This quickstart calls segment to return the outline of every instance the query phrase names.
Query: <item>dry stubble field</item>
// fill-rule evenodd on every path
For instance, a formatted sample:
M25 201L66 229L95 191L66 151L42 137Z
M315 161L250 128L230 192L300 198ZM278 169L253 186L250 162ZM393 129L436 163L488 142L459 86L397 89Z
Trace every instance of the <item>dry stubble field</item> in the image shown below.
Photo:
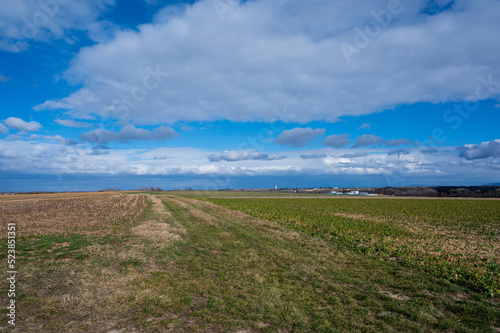
M498 299L473 290L449 280L432 276L392 261L385 261L357 251L334 239L325 239L203 201L163 194L90 193L86 194L69 194L6 196L0 198L0 217L4 231L7 223L15 223L18 232L16 265L18 271L16 291L17 323L14 331L25 332L340 332L350 331L383 332L405 331L496 332L500 329ZM3 305L1 329L10 332ZM2 304L7 304L7 283L1 289ZM6 268L0 275L1 280L6 282ZM7 263L6 250L1 260ZM6 231L2 235L5 250Z

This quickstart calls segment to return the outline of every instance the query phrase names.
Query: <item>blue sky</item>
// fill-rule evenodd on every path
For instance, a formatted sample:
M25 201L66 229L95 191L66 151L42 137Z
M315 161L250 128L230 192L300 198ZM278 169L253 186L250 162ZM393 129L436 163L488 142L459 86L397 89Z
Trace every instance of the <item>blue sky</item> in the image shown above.
M500 182L500 64L497 59L500 52L499 0L387 0L383 1L215 0L187 1L137 0L21 0L14 2L1 1L0 24L0 191L29 190L95 190L107 187L130 189L145 185L168 189L192 187L197 189L326 186L479 185Z

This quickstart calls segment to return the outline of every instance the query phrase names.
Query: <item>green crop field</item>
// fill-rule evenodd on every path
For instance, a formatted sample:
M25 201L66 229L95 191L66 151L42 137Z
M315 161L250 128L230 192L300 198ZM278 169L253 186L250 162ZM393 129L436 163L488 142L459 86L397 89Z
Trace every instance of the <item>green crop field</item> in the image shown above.
M392 199L386 200L355 198L344 199L274 198L270 199L248 198L243 199L207 198L210 202L288 227L312 235L317 236L370 255L389 260L457 282L492 296L500 293L500 274L499 270L500 258L500 200L445 200L423 199Z

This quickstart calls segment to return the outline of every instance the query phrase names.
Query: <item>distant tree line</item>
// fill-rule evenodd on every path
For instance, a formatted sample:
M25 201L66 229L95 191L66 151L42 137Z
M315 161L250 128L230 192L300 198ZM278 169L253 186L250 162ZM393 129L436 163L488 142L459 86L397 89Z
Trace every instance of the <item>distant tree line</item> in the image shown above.
M97 192L109 192L118 191L122 191L118 188L109 188L111 187L103 189L102 189Z
M467 197L490 198L500 198L500 186L469 186L465 187L451 186L433 186L431 187L389 187L369 189L369 192L378 194L394 196L403 196L426 197Z
M149 192L162 192L163 190L162 188L158 187L152 187L142 186L140 187L139 187L138 191Z

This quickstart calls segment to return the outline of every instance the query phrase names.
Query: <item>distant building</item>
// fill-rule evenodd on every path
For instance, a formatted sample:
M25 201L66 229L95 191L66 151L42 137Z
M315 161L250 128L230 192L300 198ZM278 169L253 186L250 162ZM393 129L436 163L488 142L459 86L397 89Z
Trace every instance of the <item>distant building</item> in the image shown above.
M333 191L329 192L330 194L335 195L351 195L368 196L375 196L375 194L371 194L367 192L361 192L356 190L352 190L350 191Z

